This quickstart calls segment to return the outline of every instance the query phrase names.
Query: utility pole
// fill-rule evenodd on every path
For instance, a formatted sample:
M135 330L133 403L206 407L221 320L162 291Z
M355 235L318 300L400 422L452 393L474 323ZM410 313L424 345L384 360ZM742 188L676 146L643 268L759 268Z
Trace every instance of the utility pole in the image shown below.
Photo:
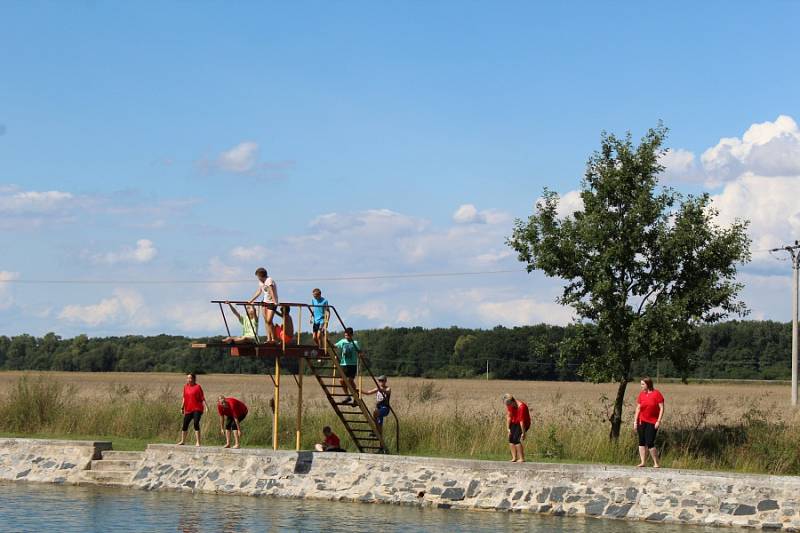
M795 240L794 245L788 245L783 247L770 250L772 252L785 251L789 253L791 260L793 273L792 296L792 371L791 394L791 405L796 408L798 404L798 277L800 270L800 242Z

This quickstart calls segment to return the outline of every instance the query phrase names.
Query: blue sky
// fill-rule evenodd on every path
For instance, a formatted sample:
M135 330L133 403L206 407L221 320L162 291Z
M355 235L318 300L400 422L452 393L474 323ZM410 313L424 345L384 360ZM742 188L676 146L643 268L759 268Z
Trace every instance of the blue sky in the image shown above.
M296 282L282 280L344 276L506 270L520 267L503 243L515 217L525 217L545 186L567 195L578 187L586 157L597 147L601 130L639 135L661 118L671 129L667 183L689 193L706 190L715 195L724 221L739 216L753 219L754 248L761 249L800 237L800 211L789 199L800 195L800 147L796 26L800 4L731 2L653 4L605 3L354 2L235 3L8 2L0 4L5 45L0 48L0 239L0 334L56 332L64 336L163 332L203 335L217 332L219 320L208 299L249 297L255 282L158 285L130 284L135 280L249 281L256 266L266 265L275 276L283 299L305 300L312 285L319 285L355 327L422 325L488 326L569 321L569 313L553 303L559 284L538 274L492 274L465 277ZM743 271L744 295L756 318L789 319L788 265L760 254ZM111 282L103 284L44 284L25 281L77 279Z

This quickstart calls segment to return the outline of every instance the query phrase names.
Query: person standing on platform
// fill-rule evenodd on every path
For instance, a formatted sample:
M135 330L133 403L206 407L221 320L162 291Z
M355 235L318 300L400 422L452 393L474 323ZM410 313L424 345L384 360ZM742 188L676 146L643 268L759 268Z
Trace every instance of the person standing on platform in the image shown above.
M231 448L230 439L232 432L234 436L234 449L240 448L240 440L242 432L241 428L241 424L248 412L247 406L241 401L232 397L219 396L217 406L220 419L220 430L226 441L224 448Z
M201 446L200 420L204 411L208 409L208 405L205 399L202 387L196 381L196 373L191 373L186 375L186 383L183 389L183 399L181 407L181 412L183 415L183 421L181 435L178 445L184 445L188 430L189 424L193 423L196 440L196 446Z
M312 328L314 343L320 348L324 349L325 335L329 319L328 300L322 297L321 289L315 287L312 291L311 310L312 308Z
M349 394L351 390L357 390L354 379L357 374L358 366L358 359L359 355L362 351L359 342L353 339L353 328L347 327L344 333L344 338L338 341L335 346L339 351L340 360L339 363L345 375L347 384L344 379L340 379L340 383L345 391ZM348 396L342 403L347 404L355 403L352 397ZM347 388L348 383L351 388Z
M508 430L508 440L512 457L511 462L525 462L523 444L527 432L531 424L531 420L528 407L525 403L515 399L512 395L507 393L502 397L507 408L506 419Z
M276 337L274 332L273 319L279 303L277 285L273 279L269 277L266 268L260 267L255 271L255 275L259 281L259 287L248 303L253 303L259 295L263 295L263 312L265 323L267 342L275 342Z
M655 444L656 435L661 423L664 412L664 398L660 391L654 389L652 378L646 377L640 381L641 391L637 399L637 406L634 416L634 430L638 433L640 462L637 466L642 467L646 466L647 454L648 450L655 468L660 468L658 460L658 454Z

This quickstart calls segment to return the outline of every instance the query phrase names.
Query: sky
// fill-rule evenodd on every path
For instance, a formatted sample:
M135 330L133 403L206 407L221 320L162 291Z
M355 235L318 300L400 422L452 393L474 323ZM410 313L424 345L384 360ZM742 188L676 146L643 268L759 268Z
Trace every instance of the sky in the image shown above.
M566 209L574 208L585 163L604 131L639 136L662 120L670 129L663 182L685 193L710 192L724 224L737 217L750 219L754 261L739 270L751 318L790 321L791 264L763 251L800 238L800 78L796 32L800 3L786 2L561 3L449 1L187 2L32 2L0 2L4 46L0 47L0 271L0 334L116 335L169 333L201 337L225 332L219 312L210 299L247 299L256 291L255 268L265 266L278 284L280 300L304 302L317 286L352 327L443 326L487 327L570 322L572 313L555 302L561 283L538 272L528 274L505 243L516 218L527 218L545 187L561 193Z

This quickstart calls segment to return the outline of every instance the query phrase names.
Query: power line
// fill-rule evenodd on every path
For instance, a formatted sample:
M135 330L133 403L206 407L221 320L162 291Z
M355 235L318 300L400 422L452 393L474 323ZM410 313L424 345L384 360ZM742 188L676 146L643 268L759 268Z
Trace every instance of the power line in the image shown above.
M255 280L192 280L188 279L174 280L110 280L88 279L67 279L63 280L45 279L9 279L0 281L0 283L29 284L80 284L87 285L98 284L129 285L133 284L140 285L185 285L208 284L250 284ZM326 281L354 281L392 279L427 278L459 277L481 275L494 275L516 273L526 273L526 270L512 269L506 270L426 273L363 275L352 275L333 277L283 278L279 281L286 283L315 282Z

